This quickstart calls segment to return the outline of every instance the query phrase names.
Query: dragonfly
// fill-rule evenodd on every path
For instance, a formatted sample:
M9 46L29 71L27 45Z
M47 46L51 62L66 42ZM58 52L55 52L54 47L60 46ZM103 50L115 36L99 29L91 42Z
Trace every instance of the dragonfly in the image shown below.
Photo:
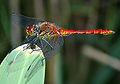
M38 45L41 49L45 57L44 59L43 57L43 60L53 55L54 55L55 51L60 48L63 44L64 42L63 38L64 36L68 36L74 34L97 34L108 35L116 33L112 30L105 29L103 30L104 29L88 30L72 30L66 29L54 24L55 23L48 22L44 20L42 20L39 18L34 18L26 16L12 12L11 15L12 18L14 23L16 23L16 24L20 23L18 19L20 18L21 22L22 25L20 26L24 27L24 28L26 35L26 42L30 44L30 46L34 46L34 44ZM15 58L14 61L17 57L17 54ZM11 63L14 64L14 63L15 62Z

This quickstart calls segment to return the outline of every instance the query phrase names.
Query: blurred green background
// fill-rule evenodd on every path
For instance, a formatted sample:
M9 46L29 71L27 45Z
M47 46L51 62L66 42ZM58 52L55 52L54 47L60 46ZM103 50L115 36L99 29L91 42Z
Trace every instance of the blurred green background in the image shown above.
M120 56L120 37L119 39L120 33L119 35L120 27L119 29L120 23L119 25L120 19L120 1L118 0L0 0L0 62L3 62L2 61L9 51L11 49L15 46L16 46L25 40L25 34L24 29L23 29L18 25L14 25L11 20L10 17L10 12L13 11L17 13L22 14L26 16L35 17L41 18L55 23L60 25L66 28L71 29L77 30L84 29L110 29L115 31L116 33L113 35L105 35L107 36L101 35L73 35L68 37L64 37L65 41L63 47L57 52L55 57L53 57L48 63L47 61L46 70L45 84L120 84L120 60L119 62Z

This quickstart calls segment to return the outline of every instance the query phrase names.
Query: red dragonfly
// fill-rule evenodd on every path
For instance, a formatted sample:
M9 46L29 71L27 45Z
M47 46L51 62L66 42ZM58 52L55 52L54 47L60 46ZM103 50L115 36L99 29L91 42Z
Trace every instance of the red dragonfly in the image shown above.
M27 35L27 39L33 37L35 38L31 41L31 44L35 44L38 40L39 41L41 45L40 45L42 50L43 50L44 53L46 57L53 51L57 48L59 47L57 46L61 46L62 43L61 42L63 36L68 36L72 34L98 34L107 35L116 33L114 31L105 29L105 30L100 29L96 30L72 30L61 28L60 27L53 24L54 23L46 22L47 21L43 22L41 24L41 22L37 24L31 24L26 27L25 31ZM50 46L45 49L45 47L47 45ZM46 52L46 50L50 53L46 54L45 50ZM45 45L45 42L47 44ZM44 42L44 45L43 43Z
M26 36L27 43L30 43L31 45L31 46L35 44L39 45L39 46L43 52L45 57L43 60L49 56L51 56L54 51L63 45L63 36L68 36L72 34L98 34L107 35L116 33L114 31L105 29L106 30L101 29L93 30L71 30L62 28L52 23L45 21L41 21L41 19L28 17L20 14L12 13L11 15L14 22L17 23L19 22L18 18L22 19L21 20L21 23L24 28L25 28ZM23 21L25 22L22 22Z

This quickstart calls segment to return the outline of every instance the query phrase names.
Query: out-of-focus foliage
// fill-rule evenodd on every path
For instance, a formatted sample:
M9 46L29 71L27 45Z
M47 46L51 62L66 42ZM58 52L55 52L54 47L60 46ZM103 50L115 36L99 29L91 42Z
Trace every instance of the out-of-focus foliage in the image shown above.
M24 40L25 38L24 30L20 26L20 31L17 31L17 28L12 26L12 28L10 28L9 23L10 25L9 19L8 19L10 15L9 16L10 11L13 11L27 16L38 17L55 23L63 27L70 29L78 30L83 29L110 29L115 31L116 33L113 35L104 36L102 35L74 35L67 37L65 37L65 42L62 49L59 52L55 57L55 60L53 57L47 64L47 71L45 81L46 84L119 84L120 82L119 78L120 76L119 72L120 70L118 66L119 62L116 62L116 60L119 61L120 55L119 56L120 48L119 49L120 43L119 39L120 35L119 32L120 30L119 25L120 19L120 1L118 0L12 0L8 2L8 0L7 1L1 0L0 11L0 58L1 62L2 60L7 53L10 48L11 50L10 43L11 45L13 41L13 37L15 42L20 41L20 39ZM88 55L87 57L82 51L85 45L88 45L95 48L97 50L101 52L102 53L92 52L93 55L96 55L95 58ZM103 53L107 54L107 57L102 59L98 59L99 57L98 56L104 57ZM23 37L19 39L15 37L18 36Z

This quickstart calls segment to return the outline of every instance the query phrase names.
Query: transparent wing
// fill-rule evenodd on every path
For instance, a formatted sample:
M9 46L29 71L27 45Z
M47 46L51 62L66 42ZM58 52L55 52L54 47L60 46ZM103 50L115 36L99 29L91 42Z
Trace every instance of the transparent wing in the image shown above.
M19 24L20 26L25 27L30 24L36 24L41 22L41 23L45 21L45 20L40 19L42 18L36 18L25 16L20 14L14 13L16 12L11 12L11 18L12 22L16 23L14 24Z
M43 53L44 53L45 58L48 61L51 57L54 56L57 50L58 50L59 48L61 48L62 45L63 45L64 41L62 36L55 36L55 37L44 38L46 39L46 41L42 40L43 43ZM40 41L39 44L36 44L41 47L42 45L40 44ZM46 42L46 41L48 41ZM47 43L48 42L48 43ZM49 43L49 44L48 44Z
M16 24L17 25L19 25L24 28L28 25L31 24L37 24L41 22L42 23L46 21L46 19L43 19L43 17L39 18L30 17L22 15L23 14L18 14L14 12L12 12L10 13L12 22ZM73 25L64 24L64 25L56 22L54 19L54 17L52 18L47 18L47 22L48 21L53 21L51 22L55 23L61 27L66 27L64 28L72 27L73 29Z

